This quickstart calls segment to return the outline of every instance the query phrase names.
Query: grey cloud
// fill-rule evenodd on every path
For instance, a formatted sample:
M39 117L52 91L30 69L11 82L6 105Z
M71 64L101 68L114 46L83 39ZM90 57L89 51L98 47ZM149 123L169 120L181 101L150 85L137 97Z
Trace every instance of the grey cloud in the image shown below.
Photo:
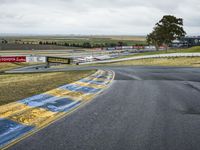
M151 31L155 23L165 14L171 14L183 18L186 29L189 34L197 34L200 30L200 11L200 4L199 0L166 0L168 1L160 0L148 0L150 1L142 0L94 0L48 0L0 0L0 32L6 33L5 32L33 33L37 32L42 33L57 34L55 33L76 34L146 34Z

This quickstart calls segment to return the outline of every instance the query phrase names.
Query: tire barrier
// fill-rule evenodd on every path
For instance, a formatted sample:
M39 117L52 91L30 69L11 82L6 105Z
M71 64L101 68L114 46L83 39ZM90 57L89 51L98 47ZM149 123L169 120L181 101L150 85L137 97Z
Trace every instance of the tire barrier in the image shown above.
M67 85L62 86L58 88L39 95L37 95L12 103L6 105L0 106L0 149L8 147L18 142L22 139L36 132L70 113L91 100L109 86L114 77L114 73L111 71L98 70L96 73L88 77Z

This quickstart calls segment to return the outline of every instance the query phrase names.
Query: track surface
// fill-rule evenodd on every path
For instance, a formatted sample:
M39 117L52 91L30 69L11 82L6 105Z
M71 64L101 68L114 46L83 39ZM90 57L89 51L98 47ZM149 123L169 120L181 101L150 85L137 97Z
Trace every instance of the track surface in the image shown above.
M27 150L42 150L46 149L51 150L130 150L200 150L200 69L188 68L153 67L110 67L116 74L115 80L110 88L90 103L69 116L62 119L44 129L10 148L13 150Z

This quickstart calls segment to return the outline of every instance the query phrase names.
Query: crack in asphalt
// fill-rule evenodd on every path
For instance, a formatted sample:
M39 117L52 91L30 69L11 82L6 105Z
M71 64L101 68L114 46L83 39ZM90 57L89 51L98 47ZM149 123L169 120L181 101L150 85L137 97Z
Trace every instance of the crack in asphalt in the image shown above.
M199 88L196 86L190 83L184 83L185 85L199 92L200 92L200 88Z

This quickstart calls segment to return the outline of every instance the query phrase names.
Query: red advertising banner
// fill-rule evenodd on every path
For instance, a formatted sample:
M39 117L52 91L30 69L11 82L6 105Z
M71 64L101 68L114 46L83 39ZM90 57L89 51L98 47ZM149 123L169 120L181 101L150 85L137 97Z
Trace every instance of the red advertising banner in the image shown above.
M4 63L9 62L26 62L26 56L7 56L5 57L0 57L0 63L6 62Z

